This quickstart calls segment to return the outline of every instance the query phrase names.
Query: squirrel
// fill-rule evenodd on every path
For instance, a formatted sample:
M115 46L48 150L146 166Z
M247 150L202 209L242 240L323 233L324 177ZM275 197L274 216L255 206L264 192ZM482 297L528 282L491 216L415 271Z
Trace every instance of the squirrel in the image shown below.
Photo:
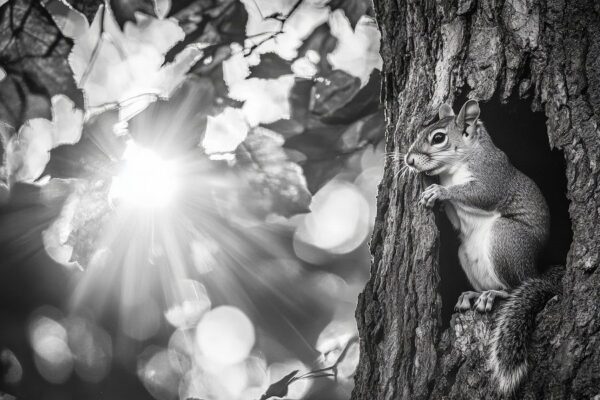
M495 298L507 299L495 319L488 362L501 393L514 393L528 372L528 343L535 324L535 316L550 298L559 293L561 286L562 270L554 267L544 274L539 271L537 259L549 236L550 220L549 209L541 192L534 182L511 164L506 154L496 147L480 119L480 108L477 100L468 100L456 116L449 104L442 104L439 110L439 120L421 130L403 160L410 170L439 178L439 184L432 184L423 191L419 203L429 208L440 201L460 240L459 261L470 283L476 291L468 291L461 294L455 307L458 312L471 309L471 301L475 301L473 307L480 312L491 312Z

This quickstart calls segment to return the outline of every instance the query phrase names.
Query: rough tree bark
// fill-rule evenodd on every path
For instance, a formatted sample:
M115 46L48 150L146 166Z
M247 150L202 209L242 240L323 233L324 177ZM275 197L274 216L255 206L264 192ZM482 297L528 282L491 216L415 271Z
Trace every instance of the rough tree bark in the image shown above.
M375 0L378 22L382 32L383 92L388 122L387 151L405 150L423 123L431 120L442 102L454 100L460 91L484 102L498 95L502 101L511 101L510 96L531 96L533 109L545 112L550 144L564 150L571 218L574 237L568 255L562 295L552 300L538 316L533 355L536 360L527 380L516 397L528 399L588 399L600 394L600 272L598 268L600 243L600 131L600 3L594 0ZM371 244L373 259L370 279L360 297L356 314L361 338L361 355L352 399L497 399L486 362L492 316L480 316L471 312L453 316L450 328L442 332L439 266L439 235L432 212L415 205L425 183L413 175L398 177L398 163L387 161L385 174L379 190L377 220Z

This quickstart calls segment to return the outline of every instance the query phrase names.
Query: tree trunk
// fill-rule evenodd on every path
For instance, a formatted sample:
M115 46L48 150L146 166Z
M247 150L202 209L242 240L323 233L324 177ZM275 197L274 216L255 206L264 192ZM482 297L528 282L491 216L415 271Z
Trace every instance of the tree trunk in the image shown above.
M538 316L533 349L534 365L516 397L528 399L588 399L600 394L600 273L598 269L600 241L600 131L600 3L594 0L437 0L375 0L378 22L382 32L383 90L388 127L387 152L405 151L423 124L431 121L443 101L453 102L460 93L487 103L494 97L509 104L529 95L532 111L544 111L550 146L561 149L566 163L567 193L573 237L568 254L562 295L550 301ZM418 197L427 183L415 175L398 176L400 165L390 158L379 190L377 219L371 243L373 259L370 279L360 297L356 313L361 340L361 357L356 376L352 399L499 399L486 362L491 323L495 315L477 315L473 312L454 315L449 328L444 330L442 323L442 287L445 282L440 277L440 237L433 212L417 206Z

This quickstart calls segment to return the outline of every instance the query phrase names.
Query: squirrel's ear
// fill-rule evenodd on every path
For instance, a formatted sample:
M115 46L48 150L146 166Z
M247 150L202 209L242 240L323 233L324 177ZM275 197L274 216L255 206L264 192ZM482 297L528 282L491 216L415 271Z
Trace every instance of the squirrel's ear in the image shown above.
M465 124L471 126L475 124L479 116L480 112L478 101L474 100L468 100L463 106L460 111L457 119L459 124Z
M442 119L447 117L451 117L455 116L454 112L451 106L446 103L444 103L440 106L438 114L439 115L439 119Z

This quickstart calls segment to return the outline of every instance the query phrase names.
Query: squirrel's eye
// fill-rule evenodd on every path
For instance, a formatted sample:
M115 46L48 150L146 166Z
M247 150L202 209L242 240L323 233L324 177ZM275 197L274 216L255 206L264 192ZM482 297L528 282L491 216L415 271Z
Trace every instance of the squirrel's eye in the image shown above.
M440 144L444 142L446 136L445 133L441 132L436 132L438 133L435 133L431 140L431 142L433 145Z

